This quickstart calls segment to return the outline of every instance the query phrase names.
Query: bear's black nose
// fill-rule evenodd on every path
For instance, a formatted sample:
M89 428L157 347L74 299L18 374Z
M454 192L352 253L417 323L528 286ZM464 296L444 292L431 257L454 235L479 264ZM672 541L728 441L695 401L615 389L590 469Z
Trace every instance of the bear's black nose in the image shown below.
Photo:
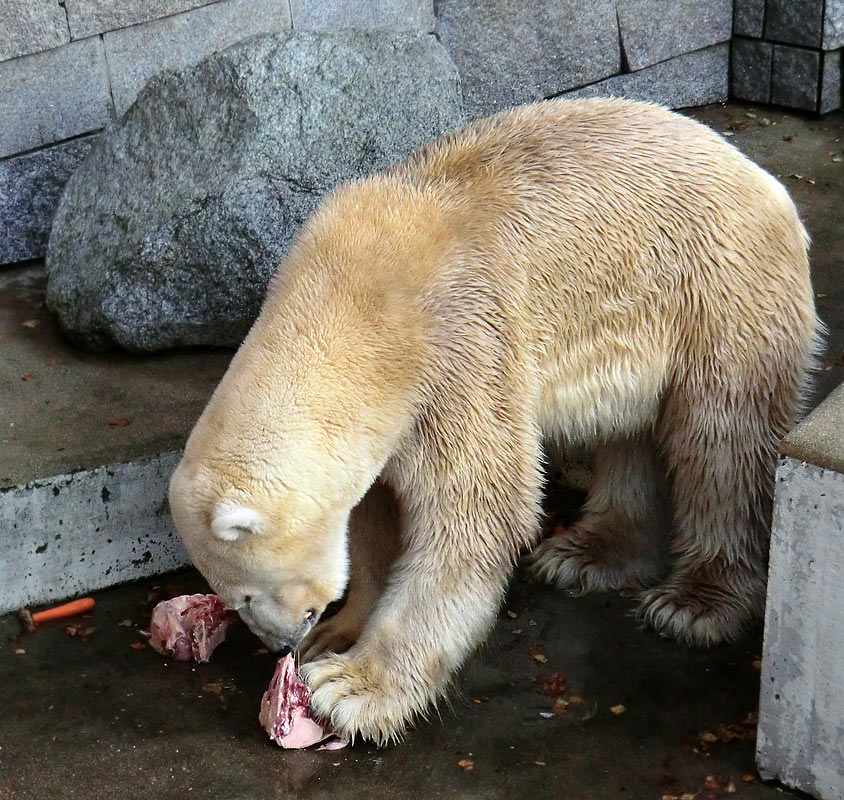
M292 646L288 645L283 645L277 650L276 654L280 659L286 656L293 651Z

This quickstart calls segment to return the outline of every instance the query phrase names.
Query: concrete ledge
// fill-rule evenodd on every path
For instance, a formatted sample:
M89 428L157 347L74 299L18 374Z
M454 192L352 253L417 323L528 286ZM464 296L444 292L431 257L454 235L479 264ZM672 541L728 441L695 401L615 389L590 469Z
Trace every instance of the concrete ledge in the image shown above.
M126 463L63 475L0 491L0 561L4 566L4 580L0 585L0 614L27 605L62 599L119 583L176 569L187 564L187 558L174 532L166 504L167 484L181 454L173 451L141 462Z
M779 451L784 455L796 460L805 462L844 474L844 383L829 395L814 411L783 440Z
M825 800L844 800L844 659L841 652L844 645L844 388L842 384L784 440L781 447L782 457L777 473L772 530L761 684L757 758L760 774Z

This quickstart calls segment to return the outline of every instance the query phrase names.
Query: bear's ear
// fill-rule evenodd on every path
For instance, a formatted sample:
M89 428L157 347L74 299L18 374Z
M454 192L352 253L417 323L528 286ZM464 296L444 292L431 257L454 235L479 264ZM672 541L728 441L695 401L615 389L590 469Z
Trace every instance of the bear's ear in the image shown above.
M243 536L260 533L264 525L264 518L257 510L248 507L227 502L223 502L218 505L213 514L210 525L212 534L217 538L226 541L234 541Z

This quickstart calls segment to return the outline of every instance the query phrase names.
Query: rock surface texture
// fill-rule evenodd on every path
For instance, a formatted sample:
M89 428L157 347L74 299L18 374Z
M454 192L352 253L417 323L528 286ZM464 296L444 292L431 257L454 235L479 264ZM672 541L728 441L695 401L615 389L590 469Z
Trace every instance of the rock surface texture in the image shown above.
M257 313L267 283L299 226L326 192L339 182L372 173L464 122L458 73L446 50L431 36L423 34L297 33L256 37L211 57L183 72L162 74L148 85L122 119L100 139L67 185L54 222L47 254L47 302L65 332L76 342L92 349L116 344L132 351L149 352L179 345L238 345Z

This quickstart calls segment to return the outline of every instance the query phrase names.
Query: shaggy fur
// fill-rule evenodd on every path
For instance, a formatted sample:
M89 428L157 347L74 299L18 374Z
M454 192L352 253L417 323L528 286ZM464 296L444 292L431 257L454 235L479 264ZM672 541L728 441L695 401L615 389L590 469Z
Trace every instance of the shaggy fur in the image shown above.
M171 485L171 506L187 550L211 584L272 648L302 645L315 710L346 736L387 742L434 703L451 676L491 627L518 553L537 543L545 440L596 446L596 478L580 522L538 546L532 557L537 574L562 586L587 590L648 585L640 613L658 631L686 642L708 645L735 637L762 609L776 444L795 420L819 329L809 277L806 234L783 186L697 122L654 106L619 100L552 101L504 112L437 141L387 172L339 188L306 223L271 285L262 312L191 436ZM313 628L321 613L347 586L349 552L370 571L354 581L343 615ZM659 563L660 505L666 506L672 563L666 578ZM375 489L392 508L378 512L371 496L353 513L377 478Z

